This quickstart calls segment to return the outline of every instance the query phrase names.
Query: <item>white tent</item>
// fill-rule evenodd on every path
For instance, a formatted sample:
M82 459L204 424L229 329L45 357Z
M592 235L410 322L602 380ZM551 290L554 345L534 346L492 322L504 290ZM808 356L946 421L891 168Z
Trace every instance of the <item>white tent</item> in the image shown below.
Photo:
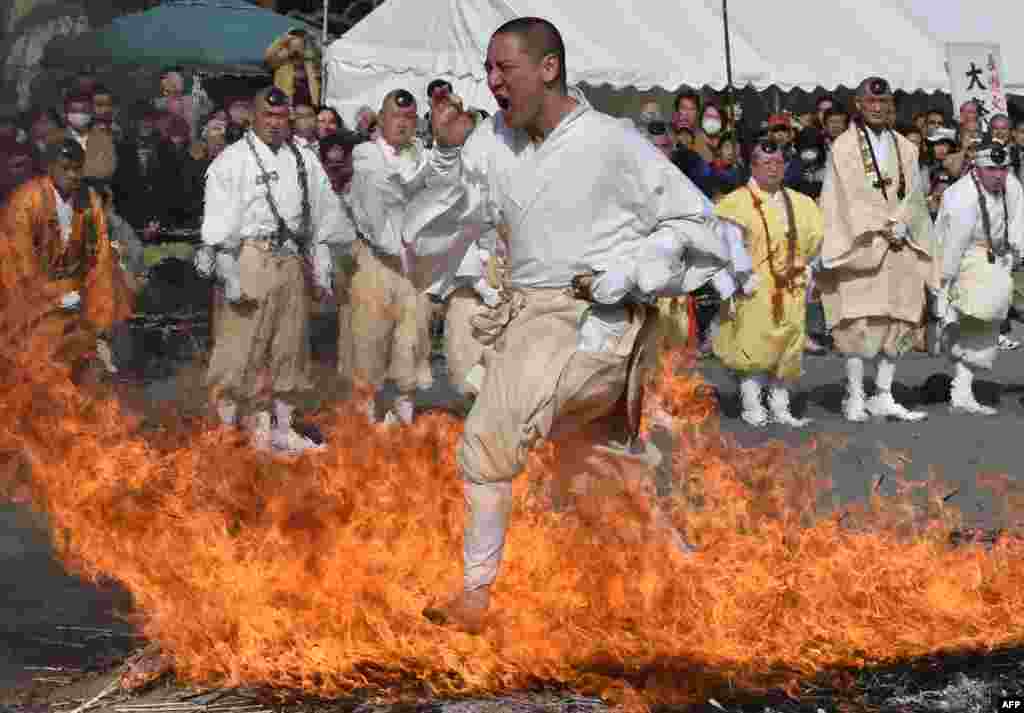
M668 23L661 20L663 2L633 3L626 0L605 0L593 3L574 0L389 0L328 47L325 59L328 80L326 98L348 120L363 103L377 108L387 91L403 86L424 102L426 85L437 76L448 80L468 105L495 110L483 69L487 43L492 32L504 22L517 16L534 15L550 19L561 31L566 44L569 82L646 89L657 86L674 88L684 84L725 85L724 42L719 19L703 5L683 11L673 6ZM763 65L758 55L741 39L733 41L733 56L749 68ZM714 34L698 31L697 27L716 28Z
M566 44L569 82L646 90L657 87L671 91L682 85L722 87L726 84L724 37L720 0L690 0L689 4L659 0L600 0L389 0L327 48L327 101L349 119L361 104L377 107L387 91L403 86L424 102L426 84L437 76L449 80L468 105L494 110L483 69L487 40L500 23L517 16L536 15L549 19L561 30ZM928 23L932 14L967 15L967 3L937 3L932 0L911 0L905 5L896 0L797 0L775 4L756 0L730 0L729 9L734 85L809 90L849 86L872 74L886 76L897 90L949 90L944 61L944 41L992 41L992 35L966 36L990 28ZM1005 63L1024 73L1024 66L1012 65L1010 34L1019 22L1003 27ZM1023 13L1013 8L996 14L1004 15Z

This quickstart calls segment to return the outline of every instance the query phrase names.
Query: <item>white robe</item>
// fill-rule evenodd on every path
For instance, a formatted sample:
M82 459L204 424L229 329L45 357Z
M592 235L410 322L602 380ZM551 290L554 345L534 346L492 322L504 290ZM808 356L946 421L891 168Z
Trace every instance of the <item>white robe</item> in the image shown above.
M201 231L203 245L235 252L246 239L264 238L277 232L278 226L266 197L268 188L247 140L243 138L229 146L216 158L207 170L204 215ZM317 285L330 288L333 265L329 244L346 245L355 241L355 229L336 196L318 158L308 149L298 148L306 167L313 236L309 247ZM282 218L292 231L301 227L302 204L297 165L292 150L282 146L275 154L254 132L250 132L254 145L265 168L270 175L269 188Z
M997 341L1000 324L1012 302L1013 290L1012 269L1019 260L1024 241L1024 192L1019 181L1011 176L1007 179L1005 208L1002 196L992 194L982 188L980 193L969 173L945 190L937 220L935 233L941 256L943 284L948 285L948 293L942 296L943 304L948 297L950 311L943 315L947 321L959 322L948 345L950 358L974 368L991 369L997 354ZM996 255L994 264L988 261L989 240L984 227L980 206L981 199L986 201L989 213L992 244Z
M464 228L477 225L486 233L503 221L509 228L508 281L511 288L566 288L574 276L593 271L608 271L639 263L638 256L653 238L675 241L685 260L673 274L679 283L677 291L688 292L706 282L730 261L727 244L710 228L712 207L702 193L647 140L615 119L592 109L580 92L571 91L578 105L538 147L524 133L504 126L501 112L479 125L461 149L435 149L430 158L433 170L427 178L428 187L410 203L402 238L416 254L421 283L432 284L446 275L454 275L475 236Z
M409 257L403 255L402 232L407 205L414 195L424 187L430 168L428 153L417 138L409 149L399 152L381 139L360 144L353 149L353 164L354 172L350 191L351 203L358 228L363 236L377 251L386 255Z

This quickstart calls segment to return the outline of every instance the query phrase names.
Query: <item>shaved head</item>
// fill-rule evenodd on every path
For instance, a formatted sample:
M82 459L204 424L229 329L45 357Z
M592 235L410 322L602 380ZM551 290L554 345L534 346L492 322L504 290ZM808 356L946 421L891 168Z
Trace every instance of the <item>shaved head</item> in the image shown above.
M515 35L522 39L522 45L533 61L538 63L546 56L553 55L557 58L559 65L559 86L563 93L567 91L566 69L565 60L566 56L564 43L560 33L552 23L542 18L534 17L521 17L506 22L495 31L494 36L505 34Z
M290 102L286 94L276 87L272 86L257 93L254 98L254 107L253 130L261 140L275 151L286 141L291 138L291 115Z

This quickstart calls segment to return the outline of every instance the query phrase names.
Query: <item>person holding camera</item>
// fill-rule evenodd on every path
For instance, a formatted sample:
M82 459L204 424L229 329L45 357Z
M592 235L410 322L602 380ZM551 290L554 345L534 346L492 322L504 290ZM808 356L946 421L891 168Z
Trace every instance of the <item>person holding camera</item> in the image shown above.
M279 88L270 87L256 96L253 128L237 142L227 147L208 169L200 247L196 255L196 269L203 277L216 277L220 287L216 295L213 331L214 342L206 379L222 422L229 425L244 423L257 450L298 453L321 446L292 428L293 398L299 392L313 387L308 375L310 295L322 300L333 296L331 244L352 244L356 232L333 191L318 156L291 141L289 98ZM248 411L241 420L239 410Z
M265 51L265 61L273 73L274 85L283 91L293 103L314 106L320 105L321 95L320 64L315 45L309 40L305 31L300 29L293 29L273 42Z

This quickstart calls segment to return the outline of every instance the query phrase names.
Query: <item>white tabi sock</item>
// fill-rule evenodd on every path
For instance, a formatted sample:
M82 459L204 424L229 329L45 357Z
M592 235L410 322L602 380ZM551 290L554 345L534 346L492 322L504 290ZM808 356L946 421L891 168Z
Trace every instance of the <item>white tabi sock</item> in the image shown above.
M294 407L280 399L276 399L273 404L274 426L274 430L283 433L287 433L291 430L292 416L294 411Z
M900 404L896 402L892 394L892 388L895 371L895 363L887 358L881 357L878 362L875 384L876 384L876 393L866 404L867 411L875 417L887 418L891 417L903 421L915 422L923 420L927 417L927 413L922 411L910 411Z
M772 380L770 388L769 402L772 420L780 424L796 428L804 427L812 421L806 418L796 418L792 413L790 407L790 395L788 386L780 380Z
M464 498L466 509L466 523L464 533L464 590L470 592L492 584L496 578L502 558L509 517L513 500L512 481L488 483L478 483L464 479Z
M974 372L970 366L958 360L954 362L955 374L951 384L950 409L954 412L981 415L994 415L998 413L997 409L980 404L973 393Z
M895 363L883 357L878 360L875 384L877 392L891 392L895 371Z
M413 396L408 394L401 394L395 401L394 408L400 422L404 425L409 425L413 423L414 417L414 403Z
M739 383L742 408L741 418L750 425L760 427L765 425L769 422L768 413L762 404L762 394L766 379L763 375L757 374L743 377Z
M847 377L846 396L843 403L844 416L847 420L855 422L865 422L869 417L865 407L865 402L863 385L864 373L864 363L862 358L856 357L851 357L846 360L846 373Z

